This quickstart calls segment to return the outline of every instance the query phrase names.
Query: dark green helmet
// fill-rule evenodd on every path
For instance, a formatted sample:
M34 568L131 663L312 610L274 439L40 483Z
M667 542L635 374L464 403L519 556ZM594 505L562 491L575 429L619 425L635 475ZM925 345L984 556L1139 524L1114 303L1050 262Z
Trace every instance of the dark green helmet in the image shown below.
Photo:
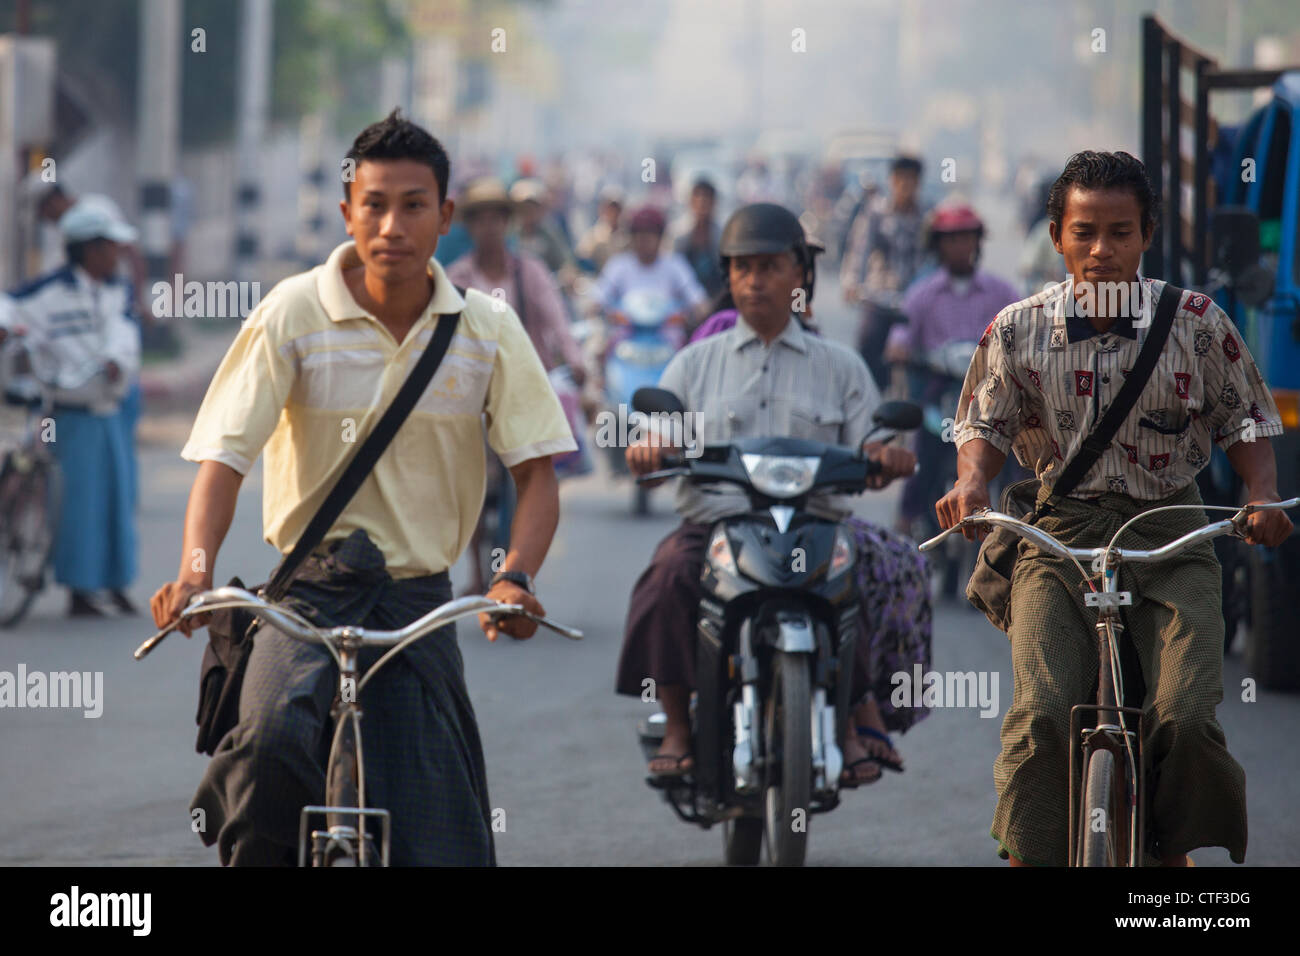
M721 266L724 278L729 274L729 258L734 256L778 253L788 251L794 252L805 273L803 285L811 300L815 278L814 255L825 250L820 244L808 238L798 218L789 210L777 204L763 202L749 204L735 211L727 221L720 236L719 251Z

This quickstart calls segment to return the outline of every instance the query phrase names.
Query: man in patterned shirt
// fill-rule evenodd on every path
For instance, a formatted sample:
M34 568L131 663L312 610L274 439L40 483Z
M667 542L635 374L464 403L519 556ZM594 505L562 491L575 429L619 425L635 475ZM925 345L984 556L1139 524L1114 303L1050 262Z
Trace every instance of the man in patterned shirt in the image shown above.
M1217 442L1245 483L1248 502L1278 502L1275 461L1267 436L1281 433L1280 414L1231 320L1204 294L1184 292L1160 358L1135 406L1102 456L1067 497L1050 496L1051 487L1115 397L1145 340L1164 282L1139 277L1137 270L1156 223L1157 201L1141 163L1129 154L1086 151L1071 157L1047 201L1053 240L1071 275L1065 282L1003 309L985 332L965 380L955 437L959 450L958 481L935 508L944 529L989 503L987 487L1011 451L1044 482L1038 500L1050 507L1037 525L1075 547L1101 545L1132 515L1168 504L1200 505L1195 478ZM1125 570L1124 587L1135 594L1127 628L1147 685L1145 753L1150 762L1152 850L1164 865L1187 865L1186 852L1197 846L1225 846L1234 862L1243 862L1246 843L1245 774L1229 753L1214 711L1222 697L1220 569L1208 542L1171 561ZM1065 865L1068 839L1068 731L1070 706L1087 700L1099 666L1092 634L1097 616L1083 606L1080 576L1070 563L1022 543L1010 597L1014 701L1004 720L994 778L999 796L991 833L1014 865ZM1126 533L1123 547L1156 547L1207 522L1200 509L1167 513ZM1282 543L1293 527L1283 512L1269 511L1250 516L1247 541L1272 547ZM1116 302L1106 289L1133 290Z

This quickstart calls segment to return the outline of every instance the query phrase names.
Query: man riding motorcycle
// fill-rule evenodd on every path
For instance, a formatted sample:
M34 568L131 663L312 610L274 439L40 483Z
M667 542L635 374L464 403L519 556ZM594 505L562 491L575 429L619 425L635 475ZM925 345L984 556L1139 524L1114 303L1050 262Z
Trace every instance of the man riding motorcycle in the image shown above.
M881 396L864 362L852 350L805 331L794 315L791 304L811 298L815 273L814 253L795 215L771 203L755 203L736 211L723 230L720 246L721 265L739 313L734 328L688 346L674 357L659 385L675 394L700 421L695 433L705 445L747 437L780 435L854 446L862 444ZM650 680L667 718L662 746L648 768L657 776L679 776L692 768L689 702L694 680L695 613L701 592L700 574L711 521L750 509L745 494L704 492L683 483L676 495L683 523L663 541L633 590L616 685L618 693L641 696ZM899 757L884 735L885 725L867 670L869 641L862 641L853 676L855 711L844 744L845 787L874 781L880 773L878 764L899 769ZM881 487L912 472L916 461L911 451L875 442L862 446L883 467L870 486ZM664 449L649 441L629 446L626 456L630 469L639 476L659 469ZM812 500L809 509L842 520L849 512L842 499L825 497ZM905 729L918 715L912 714L894 725ZM872 728L863 738L853 728Z
M958 204L937 209L930 222L926 247L939 258L940 268L911 285L900 306L908 321L891 327L884 355L888 363L929 362L931 367L923 372L918 401L925 406L942 402L944 395L958 391L971 355L989 321L1020 296L1009 283L977 267L986 226L970 206ZM921 469L905 483L896 530L909 534L918 520L930 517L932 502L939 496L929 497L938 470L955 474L955 452L952 447L952 420L945 432L937 435L926 429L917 430L915 449ZM940 351L955 343L970 343L959 371L941 370ZM956 401L941 409L944 416L952 416Z

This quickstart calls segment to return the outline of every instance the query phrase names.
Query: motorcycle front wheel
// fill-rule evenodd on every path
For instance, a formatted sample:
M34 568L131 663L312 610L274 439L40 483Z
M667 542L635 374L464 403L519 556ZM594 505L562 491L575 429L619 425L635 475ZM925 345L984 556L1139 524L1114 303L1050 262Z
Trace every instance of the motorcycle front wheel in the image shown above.
M811 679L808 655L774 652L770 691L764 707L767 754L764 801L767 854L770 863L779 866L803 866L806 854L811 793Z
M724 821L722 827L725 863L732 865L757 865L761 860L764 829L764 820L757 817L740 817L733 820Z

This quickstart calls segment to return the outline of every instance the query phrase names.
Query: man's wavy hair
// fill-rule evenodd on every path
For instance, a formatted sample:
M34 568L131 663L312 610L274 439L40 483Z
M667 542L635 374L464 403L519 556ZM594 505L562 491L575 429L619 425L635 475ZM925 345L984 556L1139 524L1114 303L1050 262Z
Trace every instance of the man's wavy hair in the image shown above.
M1150 235L1158 222L1160 202L1148 178L1143 163L1126 151L1106 152L1087 150L1073 154L1068 160L1062 173L1051 186L1047 201L1048 218L1060 229L1062 222L1066 197L1072 186L1087 190L1106 189L1126 189L1132 191L1141 209L1141 227L1144 235Z
M371 124L360 132L345 157L354 161L354 167L364 161L411 160L427 165L432 169L439 187L439 203L447 198L451 162L442 144L426 130L403 116L396 107L384 120ZM343 185L346 200L350 200L350 181L345 178Z

